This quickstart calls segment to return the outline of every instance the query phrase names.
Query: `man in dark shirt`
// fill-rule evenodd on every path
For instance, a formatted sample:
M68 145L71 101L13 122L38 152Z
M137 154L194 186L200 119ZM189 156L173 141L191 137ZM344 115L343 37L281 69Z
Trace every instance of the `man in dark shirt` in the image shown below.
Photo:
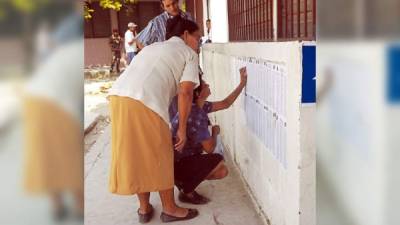
M122 39L119 34L117 29L113 29L113 33L111 37L110 38L109 43L111 48L112 54L112 59L110 73L112 73L115 65L117 73L120 73L120 67L119 69L120 64L121 54L121 47Z

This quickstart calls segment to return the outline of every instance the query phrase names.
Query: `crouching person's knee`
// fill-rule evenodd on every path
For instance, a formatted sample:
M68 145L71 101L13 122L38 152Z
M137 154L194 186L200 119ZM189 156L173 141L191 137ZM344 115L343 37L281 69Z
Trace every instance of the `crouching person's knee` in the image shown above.
M215 175L216 179L222 179L226 177L227 175L228 177L229 172L227 167L225 165L223 166L219 169Z

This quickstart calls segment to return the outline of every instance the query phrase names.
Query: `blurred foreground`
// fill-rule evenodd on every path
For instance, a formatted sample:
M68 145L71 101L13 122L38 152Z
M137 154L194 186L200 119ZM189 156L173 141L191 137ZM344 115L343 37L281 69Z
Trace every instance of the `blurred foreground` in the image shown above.
M400 215L396 212L399 207L399 197L400 180L397 172L398 168L400 136L400 72L400 27L398 23L400 19L400 1L392 0L374 1L370 0L334 1L320 0L318 4L318 10L317 91L318 95L317 136L318 151L317 166L317 206L318 224L323 225L340 224L345 225L391 225L400 224Z
M3 180L0 196L0 224L83 224L83 125L83 29L82 2L76 1L2 1L0 5L0 45L2 49L0 56L0 108L2 112L0 116L0 169Z

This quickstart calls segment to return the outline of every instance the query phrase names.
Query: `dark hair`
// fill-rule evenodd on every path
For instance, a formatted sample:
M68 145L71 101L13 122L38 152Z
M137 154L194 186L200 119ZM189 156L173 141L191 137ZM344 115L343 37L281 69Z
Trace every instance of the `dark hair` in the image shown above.
M163 8L163 2L166 0L160 0L160 3ZM179 3L179 0L175 0L175 1Z
M198 87L193 90L193 101L191 102L196 103L199 96L202 90L202 84L203 82L202 77L202 73L199 73L199 81L200 83Z
M191 34L199 29L198 25L194 22L190 20L182 18L179 14L178 16L174 16L174 17L167 20L166 27L166 40L174 36L180 37L184 32L184 31L188 31Z

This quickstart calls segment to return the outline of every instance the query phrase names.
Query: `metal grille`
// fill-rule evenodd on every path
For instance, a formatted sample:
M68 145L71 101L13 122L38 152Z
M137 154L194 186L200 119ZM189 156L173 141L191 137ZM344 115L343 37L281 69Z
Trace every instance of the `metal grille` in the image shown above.
M269 41L273 40L273 0L229 0L228 5L229 37L230 41Z
M316 36L316 0L278 0L278 40L315 40Z
M273 0L228 0L229 37L230 41L274 41L273 24L273 9L274 7ZM316 0L277 0L277 41L294 40L315 40L316 36Z
M203 0L186 0L186 12L190 13L195 20L199 27L202 34L204 34L203 27Z

